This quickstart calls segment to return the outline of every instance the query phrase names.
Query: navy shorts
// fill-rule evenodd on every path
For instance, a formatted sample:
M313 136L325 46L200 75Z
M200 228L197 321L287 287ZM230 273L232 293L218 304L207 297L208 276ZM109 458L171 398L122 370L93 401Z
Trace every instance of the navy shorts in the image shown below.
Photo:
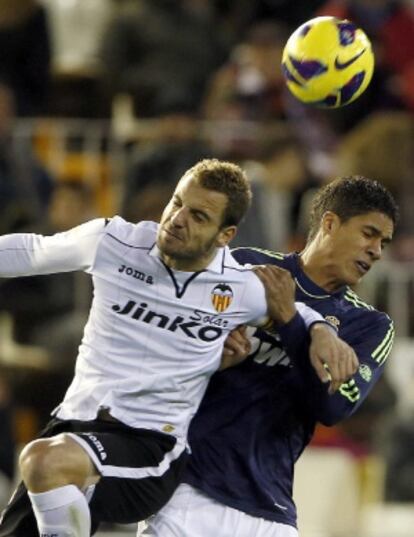
M180 482L188 455L177 443L173 436L144 429L135 429L118 422L111 422L98 420L84 421L53 419L38 438L51 437L61 433L69 433L89 454L101 476L95 488L89 503L92 521L92 534L96 531L100 522L117 523L132 523L145 519L159 510L170 498ZM21 483L3 513L0 523L0 537L38 537L37 527L25 486Z

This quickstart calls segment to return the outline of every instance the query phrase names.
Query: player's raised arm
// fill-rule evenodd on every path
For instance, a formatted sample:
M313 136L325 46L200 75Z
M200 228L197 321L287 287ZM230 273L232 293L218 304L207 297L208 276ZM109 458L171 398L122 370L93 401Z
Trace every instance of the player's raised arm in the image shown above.
M22 233L5 235L0 238L0 277L12 277L59 272L66 272L76 270L86 270L93 262L100 238L105 226L105 219L99 218L76 227L68 231L50 236L44 236L31 233Z

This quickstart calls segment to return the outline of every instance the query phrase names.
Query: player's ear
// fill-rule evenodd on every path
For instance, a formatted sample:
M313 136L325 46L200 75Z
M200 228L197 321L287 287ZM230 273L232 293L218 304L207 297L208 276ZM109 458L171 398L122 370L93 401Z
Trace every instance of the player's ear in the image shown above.
M323 233L328 235L335 231L339 226L340 224L340 220L337 214L336 214L331 211L327 211L323 214L321 222L321 228L323 232Z
M223 247L227 245L231 242L235 236L237 232L237 227L235 226L228 226L224 228L223 228L219 233L216 240L216 246L219 247Z

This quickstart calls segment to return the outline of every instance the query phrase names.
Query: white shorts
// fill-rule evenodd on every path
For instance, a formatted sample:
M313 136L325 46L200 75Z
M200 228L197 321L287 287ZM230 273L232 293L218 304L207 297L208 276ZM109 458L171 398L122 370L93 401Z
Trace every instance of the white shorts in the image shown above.
M199 490L182 483L178 488L169 502L155 515L149 519L147 528L137 536L145 537L270 537L298 537L297 529L289 525L269 521L262 518L252 516L233 508L224 505L212 499Z

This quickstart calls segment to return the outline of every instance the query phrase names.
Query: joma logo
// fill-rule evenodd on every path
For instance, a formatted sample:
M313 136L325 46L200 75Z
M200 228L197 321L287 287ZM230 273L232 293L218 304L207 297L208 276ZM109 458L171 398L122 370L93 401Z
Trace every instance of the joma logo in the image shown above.
M107 454L102 444L95 435L89 434L91 433L86 433L86 435L96 447L96 448L102 461L107 459Z
M119 315L129 316L133 319L148 324L154 324L158 327L173 332L180 331L190 338L196 339L198 338L206 342L214 341L222 335L223 329L217 326L203 326L200 322L188 321L183 317L178 315L171 319L168 315L155 312L148 309L148 304L144 303L137 304L135 301L129 300L123 307L116 305L112 305L112 310Z
M134 278L144 282L148 284L153 284L154 282L153 277L131 267L129 267L125 265L121 265L121 266L118 270L119 273L123 273Z

